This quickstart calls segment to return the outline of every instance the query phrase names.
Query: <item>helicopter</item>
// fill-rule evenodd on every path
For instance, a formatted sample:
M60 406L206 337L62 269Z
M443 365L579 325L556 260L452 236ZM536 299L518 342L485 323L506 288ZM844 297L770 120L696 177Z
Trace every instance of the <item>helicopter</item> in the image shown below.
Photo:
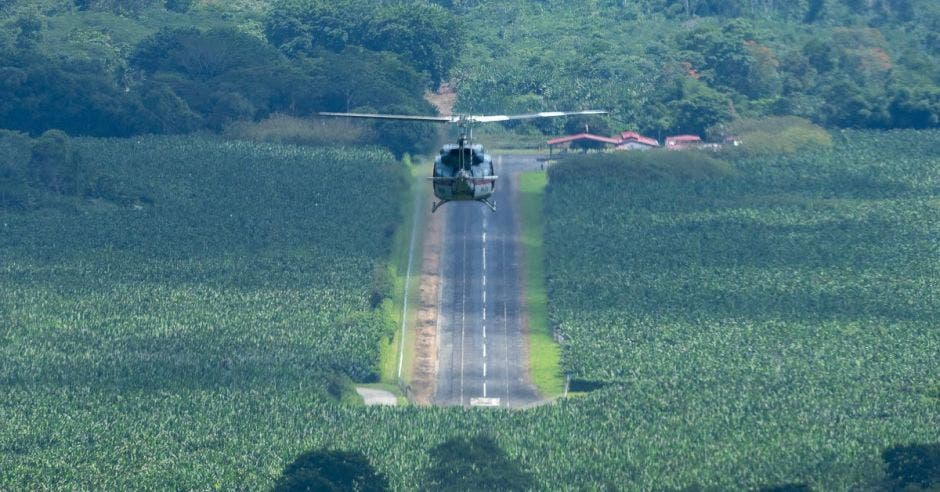
M445 203L456 201L476 201L487 205L492 211L496 211L495 203L491 199L498 176L494 175L492 160L490 155L486 154L482 145L472 143L472 128L473 124L501 122L516 120L583 115L601 115L609 112L600 110L585 110L581 111L559 111L509 115L477 115L421 116L385 114L317 112L317 116L425 122L458 125L459 137L456 144L444 144L435 160L433 174L426 179L432 181L434 194L440 201L432 203L432 214Z

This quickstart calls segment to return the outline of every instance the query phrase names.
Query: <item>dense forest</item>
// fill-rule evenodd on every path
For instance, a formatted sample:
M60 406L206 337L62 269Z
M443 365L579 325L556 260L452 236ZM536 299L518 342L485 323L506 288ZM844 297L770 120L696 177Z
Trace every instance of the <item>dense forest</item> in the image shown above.
M682 132L703 133L711 126L741 117L795 114L827 127L884 128L924 128L940 126L940 5L930 0L660 0L567 2L555 0L465 1L265 0L226 2L182 0L6 0L0 6L0 127L36 136L55 128L70 135L113 136L207 132L224 133L236 123L259 122L274 114L305 118L320 110L426 114L435 111L421 96L446 82L458 92L457 110L471 112L508 112L587 107L611 109L610 118L593 122L597 130L631 128L657 135ZM400 153L429 151L434 132L422 125L385 125L364 133ZM557 133L563 124L556 121L523 126L516 131Z
M630 1L595 1L574 5L568 2L516 2L459 7L461 14L497 28L467 30L469 51L452 75L460 83L460 108L515 111L544 107L596 106L613 109L612 123L658 135L672 133L703 133L710 126L739 117L799 115L827 127L888 128L937 126L940 113L940 35L940 4L927 0L699 1Z

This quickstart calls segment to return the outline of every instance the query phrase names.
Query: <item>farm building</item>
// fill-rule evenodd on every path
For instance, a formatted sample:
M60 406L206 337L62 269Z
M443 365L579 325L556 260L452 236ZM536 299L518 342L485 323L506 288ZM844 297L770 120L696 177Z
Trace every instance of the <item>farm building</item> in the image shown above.
M645 150L659 147L660 145L658 141L654 139L640 135L636 132L630 131L625 131L620 134L620 143L617 144L616 148L620 150Z
M616 145L620 143L619 139L607 137L586 133L580 133L582 134L571 135L552 139L547 142L548 146L557 146L586 140L598 142L605 144Z
M610 146L618 150L628 150L641 149L643 150L660 147L659 142L655 139L643 136L636 132L630 131L625 131L614 137L607 137L586 133L565 136L552 139L547 142L550 152L555 148L561 146L566 146L563 148L569 148L575 143L580 143L579 147L588 148L586 147L602 148ZM588 142L591 145L583 145Z
M581 144L584 148L591 147L602 148L609 145L615 147L620 144L620 139L607 137L586 133L571 135L552 139L547 142L550 152L555 148L561 146L568 148L573 144Z
M677 136L671 136L666 138L665 143L665 148L672 150L680 150L694 148L698 148L702 145L702 141L700 137L696 135L679 135Z

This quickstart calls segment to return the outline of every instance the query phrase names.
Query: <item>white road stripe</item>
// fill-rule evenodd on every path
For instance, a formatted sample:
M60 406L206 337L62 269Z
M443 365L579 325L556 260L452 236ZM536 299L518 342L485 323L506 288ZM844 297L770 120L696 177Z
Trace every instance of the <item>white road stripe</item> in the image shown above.
M414 216L409 247L408 260L404 287L403 302L401 321L401 334L399 350L399 358L397 372L397 377L400 382L402 375L406 330L406 326L408 319L408 299L416 239L416 234L421 202L420 199L420 194L416 194L414 205Z

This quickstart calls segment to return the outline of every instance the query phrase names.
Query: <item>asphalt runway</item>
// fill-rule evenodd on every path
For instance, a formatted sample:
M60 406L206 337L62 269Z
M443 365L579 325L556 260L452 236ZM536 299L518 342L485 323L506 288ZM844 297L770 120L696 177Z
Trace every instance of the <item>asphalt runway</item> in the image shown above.
M499 177L493 197L497 208L495 213L483 204L474 202L458 202L445 204L438 213L445 212L441 259L441 284L438 303L438 369L434 403L440 405L523 407L539 401L539 394L527 381L520 286L520 235L514 219L518 205L514 199L518 173L524 170L538 169L540 164L534 156L494 156L494 171Z

